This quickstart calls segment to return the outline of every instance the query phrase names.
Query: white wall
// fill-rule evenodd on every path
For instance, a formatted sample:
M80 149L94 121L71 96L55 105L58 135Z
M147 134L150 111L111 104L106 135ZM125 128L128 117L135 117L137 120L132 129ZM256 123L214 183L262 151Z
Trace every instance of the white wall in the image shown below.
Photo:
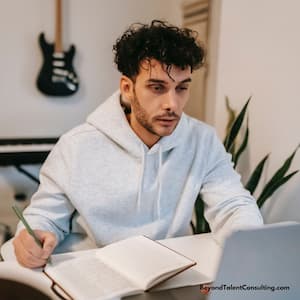
M0 0L0 33L2 44L0 51L0 137L59 135L84 120L87 114L108 96L118 85L118 72L114 69L111 48L115 40L130 23L137 21L145 22L155 18L165 18L176 24L181 24L180 0L88 0L64 0L65 16L65 48L72 42L77 46L75 65L81 80L81 90L72 98L57 98L45 97L37 91L34 84L41 64L41 56L37 41L38 34L43 30L50 42L53 38L54 0ZM210 103L209 121L217 127L219 135L223 136L227 116L224 105L224 98L227 94L235 107L239 109L249 95L254 95L250 108L250 144L248 157L251 170L266 153L271 152L271 158L265 177L269 178L300 141L299 127L300 93L298 88L300 75L300 41L298 30L300 23L298 16L300 5L299 0L213 0L216 7L211 34L217 47L211 50L214 58L210 60L212 80L209 90L208 99ZM278 192L269 203L271 207L264 214L267 222L289 219L300 221L299 207L300 175L296 176ZM15 191L25 191L29 196L37 187L12 168L0 168L0 201L10 201ZM300 168L300 150L291 168ZM0 210L0 222L5 221L5 212ZM30 169L37 174L37 167Z
M35 87L35 82L42 60L37 40L40 32L45 32L48 41L54 41L54 0L0 0L0 18L1 22L0 31L1 40L0 61L0 138L11 137L36 137L58 136L83 121L89 113L117 88L119 75L113 64L112 45L120 34L133 22L148 22L155 18L162 18L180 26L181 22L180 0L91 0L87 1L79 0L64 0L64 43L65 49L69 47L70 43L74 43L77 48L74 64L80 78L81 86L79 92L70 98L53 98L42 95ZM30 196L37 186L12 168L0 168L0 201L12 201L14 191L24 191ZM0 222L5 221L6 213L0 204ZM31 167L31 171L37 174L39 170L35 167Z
M116 89L118 85L118 74L113 64L112 46L116 39L131 22L147 22L154 18L164 18L176 24L181 24L181 14L178 0L167 0L163 1L155 0L91 0L87 1L77 0L64 0L64 43L66 50L72 42L77 46L77 52L74 62L77 71L80 77L81 87L78 93L69 98L54 98L45 96L36 89L35 82L42 60L37 40L39 33L44 31L49 41L54 41L54 0L28 0L24 1L12 0L1 0L0 17L1 21L0 32L2 43L0 59L0 80L1 84L0 95L1 106L0 115L0 137L31 136L57 136L84 120L87 114Z
M299 0L215 0L214 4L220 13L218 26L213 25L215 37L217 30L217 37L213 42L219 46L215 59L211 62L213 71L215 75L213 85L210 89L208 101L215 105L215 109L210 116L210 120L216 127L220 136L224 137L224 130L227 119L224 99L226 94L231 100L231 104L239 110L251 94L252 100L250 107L250 147L245 159L249 159L250 171L254 168L264 155L271 152L271 158L264 178L269 178L300 142L300 123L299 119L300 105L300 39L299 35L300 21L299 15L300 5ZM263 210L266 222L272 222L284 220L300 220L300 174L298 174L278 191ZM292 166L292 170L300 169L300 149Z

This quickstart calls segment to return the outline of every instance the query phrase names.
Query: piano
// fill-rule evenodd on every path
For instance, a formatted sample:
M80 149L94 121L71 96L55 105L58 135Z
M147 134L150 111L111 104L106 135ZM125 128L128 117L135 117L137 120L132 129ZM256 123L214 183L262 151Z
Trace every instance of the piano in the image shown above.
M22 173L30 179L39 184L39 179L37 178L20 165L38 164L42 164L45 160L52 149L58 140L58 138L12 138L10 139L0 139L0 167L13 166L20 172ZM10 228L7 224L2 224L4 227L4 241L9 240L13 236ZM14 197L16 201L23 201L27 199L26 194L22 193L16 193Z
M56 136L55 138L22 138L0 139L0 166L14 166L21 172L36 182L39 183L38 179L22 168L21 165L38 164L42 164L45 160L52 149L58 140Z

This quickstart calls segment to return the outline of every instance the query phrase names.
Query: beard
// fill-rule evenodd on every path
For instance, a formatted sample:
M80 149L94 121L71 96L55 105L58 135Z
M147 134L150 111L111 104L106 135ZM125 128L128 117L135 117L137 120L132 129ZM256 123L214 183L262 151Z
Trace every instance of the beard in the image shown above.
M164 113L151 118L144 108L141 105L136 95L135 89L134 91L134 96L131 102L131 113L133 113L134 112L137 122L149 132L154 135L161 137L169 135L174 131L179 121L180 117L175 112L171 111L165 111ZM155 128L155 122L160 119L165 118L163 117L172 118L177 121L176 122L174 127L169 130L159 130L159 128Z

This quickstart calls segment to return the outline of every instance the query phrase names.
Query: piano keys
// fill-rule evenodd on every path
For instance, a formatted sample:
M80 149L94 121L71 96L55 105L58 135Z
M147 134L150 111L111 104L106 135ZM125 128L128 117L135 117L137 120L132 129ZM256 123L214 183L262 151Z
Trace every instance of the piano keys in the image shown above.
M26 138L0 139L0 166L16 166L32 164L42 164L45 160L52 149L58 140L58 138Z

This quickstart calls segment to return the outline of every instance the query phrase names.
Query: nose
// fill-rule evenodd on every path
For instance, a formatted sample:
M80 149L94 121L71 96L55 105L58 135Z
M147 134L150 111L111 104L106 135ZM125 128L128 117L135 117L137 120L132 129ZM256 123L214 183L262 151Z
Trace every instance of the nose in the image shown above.
M170 90L164 96L163 102L162 106L163 110L172 111L177 111L178 107L178 101L176 95L174 91Z

